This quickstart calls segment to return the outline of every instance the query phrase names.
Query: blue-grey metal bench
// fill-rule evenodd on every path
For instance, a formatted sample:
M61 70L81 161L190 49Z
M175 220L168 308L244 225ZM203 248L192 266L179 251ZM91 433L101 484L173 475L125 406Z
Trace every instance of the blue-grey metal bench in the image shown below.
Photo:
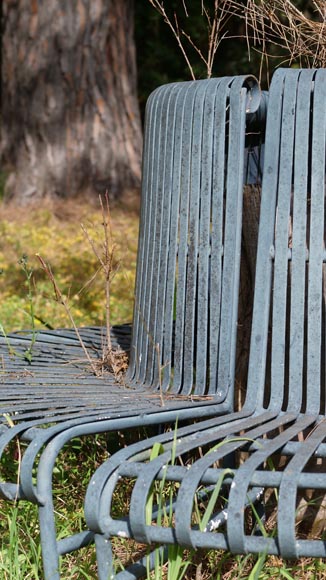
M322 536L313 537L313 529L307 529L308 522L297 523L297 506L304 491L323 496L326 491L325 464L316 464L325 454L326 425L325 417L325 209L326 103L326 70L280 70L274 74L269 94L254 303L247 388L244 407L225 422L224 418L209 419L164 435L138 443L117 453L99 468L92 478L86 497L86 513L88 526L96 535L100 580L114 574L109 538L113 536L131 537L143 543L176 544L192 548L222 549L237 553L277 554L287 558L306 556L326 557L326 544ZM159 519L155 500L152 515L148 514L149 499L160 482L174 490L174 516L168 521ZM117 484L124 480L133 487L128 510L118 518L112 515L112 496ZM203 498L203 488L215 507L202 530L196 514L197 497L207 507ZM153 445L161 443L160 455L150 461ZM145 570L139 564L139 576ZM195 460L187 466L190 455ZM270 511L274 517L268 520Z
M1 497L26 499L38 504L45 579L59 579L58 556L89 543L93 536L89 531L57 542L52 497L52 475L54 463L63 445L73 437L139 426L230 414L233 410L240 258L242 201L246 121L248 114L256 110L260 100L256 81L251 77L235 77L166 85L153 92L147 105L142 194L142 202L133 329L127 378L122 385L106 374L102 379L92 376L86 365L79 362L83 352L73 331L39 331L33 351L32 364L27 368L23 358L10 356L6 339L0 339L3 366L0 376L0 402L3 418L0 439L0 453L4 452L9 442L18 436L28 444L20 466L20 482L1 482L0 489ZM101 330L89 328L81 331L85 342L95 357L101 348ZM28 334L8 336L12 350L24 352L30 338ZM128 329L120 328L112 335L122 347L128 340ZM35 466L37 470L37 484L32 480Z

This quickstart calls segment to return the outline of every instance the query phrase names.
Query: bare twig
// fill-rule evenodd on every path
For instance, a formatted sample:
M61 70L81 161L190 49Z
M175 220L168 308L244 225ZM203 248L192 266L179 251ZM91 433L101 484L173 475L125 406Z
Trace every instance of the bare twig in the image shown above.
M93 281L98 273L102 272L104 277L105 305L105 322L106 326L105 339L105 343L103 346L102 359L100 363L102 370L106 369L113 372L116 378L120 378L126 370L128 362L128 358L126 352L120 348L116 349L112 347L111 332L111 324L110 320L111 316L110 306L111 284L114 277L119 267L119 262L115 260L115 253L116 247L113 240L108 193L107 191L103 199L100 195L99 198L102 217L102 234L100 242L96 242L90 233L89 229L83 223L81 226L84 234L99 264L99 268L92 278L90 283Z
M115 245L113 242L111 224L111 219L108 196L108 192L105 193L104 204L101 195L99 197L102 215L103 242L99 245L97 244L90 234L89 229L83 224L80 225L86 238L89 243L92 250L99 263L99 268L92 278L92 281L101 270L104 274L105 294L105 302L106 340L105 350L108 352L112 351L110 313L110 288L112 280L117 270L119 265L118 263L114 264Z
M181 35L178 27L178 23L177 18L175 14L174 15L175 22L173 23L171 19L168 16L165 10L163 3L158 0L148 0L151 4L161 15L171 30L176 40L185 59L191 75L191 76L194 81L195 77L194 72L188 57L181 40Z
M92 359L84 343L78 328L75 323L68 301L61 291L50 267L40 255L36 254L42 268L51 282L54 290L55 300L63 306L75 331L79 341L92 370L96 376L102 376L104 369L114 373L115 377L120 380L127 368L128 362L128 357L126 352L120 348L113 348L111 339L110 306L110 299L111 283L119 266L119 262L114 259L115 245L113 242L108 194L106 193L103 200L100 195L101 218L101 236L93 236L89 227L81 224L82 230L99 264L98 269L88 282L83 287L81 291L88 287L95 279L100 272L104 277L105 303L105 344L103 344L102 355L101 359L97 360Z
M95 362L90 356L88 351L81 336L78 328L75 323L68 301L62 293L60 288L57 283L52 271L50 265L46 263L40 254L35 254L43 270L51 282L54 290L55 300L64 307L65 311L68 316L71 323L73 327L80 344L89 363L95 375L99 377L100 373Z
M184 29L180 28L178 18L176 13L173 14L173 19L169 17L164 7L163 1L157 0L148 0L151 4L163 18L172 32L180 48L191 74L193 80L195 76L193 68L182 40L182 37L186 39L191 47L196 51L200 58L205 64L208 78L212 77L212 70L217 49L222 40L228 36L227 32L224 32L225 25L230 17L230 13L227 9L229 0L215 0L213 15L211 15L203 0L201 0L201 7L202 15L205 19L207 23L207 33L208 37L207 44L207 54L205 55L202 50L193 40L190 35ZM190 16L183 0L181 0L186 17Z
M265 58L273 56L267 48L269 46L279 47L283 52L282 58L290 64L296 62L301 66L317 66L322 67L326 65L326 4L324 0L312 0L312 11L311 15L305 11L301 10L290 0L247 0L245 5L239 0L228 0L228 9L230 13L235 14L246 21L246 31L249 44L256 50L260 50Z

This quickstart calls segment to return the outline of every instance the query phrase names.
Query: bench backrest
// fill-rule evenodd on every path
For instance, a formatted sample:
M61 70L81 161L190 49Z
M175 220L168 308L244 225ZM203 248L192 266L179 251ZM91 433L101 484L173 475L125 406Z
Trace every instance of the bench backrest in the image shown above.
M264 166L253 319L247 397L246 404L267 407L277 412L282 409L295 412L324 413L325 399L325 301L326 291L325 280L325 151L326 129L326 70L280 70L274 73L270 90L267 119Z
M242 215L243 172L246 114L256 109L259 103L257 84L252 77L235 77L171 84L158 88L149 98L146 111L143 163L142 199L131 356L128 378L133 384L143 384L184 395L216 395L220 401L229 400L233 405L233 393L237 322Z

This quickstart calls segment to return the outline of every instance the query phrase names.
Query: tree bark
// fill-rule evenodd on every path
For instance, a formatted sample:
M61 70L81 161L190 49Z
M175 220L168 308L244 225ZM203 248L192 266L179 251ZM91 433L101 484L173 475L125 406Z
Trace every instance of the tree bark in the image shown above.
M24 203L50 196L73 196L79 194L92 194L108 190L111 197L118 197L124 190L139 187L141 168L141 128L136 86L136 67L133 22L133 0L70 0L66 2L59 0L4 0L3 8L2 57L2 129L1 142L2 166L7 176L5 187L6 195Z
M236 403L238 408L242 407L245 402L250 348L251 326L256 263L256 253L258 236L261 190L260 186L250 185L245 185L243 193L243 221L242 244L240 279L239 311L238 314L238 337L236 363Z

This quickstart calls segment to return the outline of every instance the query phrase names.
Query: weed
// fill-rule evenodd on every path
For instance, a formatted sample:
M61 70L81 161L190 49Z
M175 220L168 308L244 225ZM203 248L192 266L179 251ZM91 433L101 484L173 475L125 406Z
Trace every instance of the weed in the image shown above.
M34 301L32 279L33 281L33 269L28 266L28 258L25 253L19 261L19 263L24 273L27 287L27 293L28 309L27 314L29 318L31 331L31 340L28 346L23 353L21 353L12 347L10 340L5 330L4 326L0 323L0 332L3 336L6 342L8 349L10 355L19 357L25 359L30 365L32 361L32 352L36 341L37 335L35 320ZM4 273L1 270L0 273Z
M94 276L95 278L100 271L102 273L104 281L105 309L105 321L106 327L105 344L103 345L102 358L100 363L101 371L107 370L113 373L117 379L126 372L128 361L126 352L119 348L115 350L112 346L111 335L111 293L112 281L120 266L120 261L115 261L115 254L116 246L113 240L111 215L109 203L108 192L106 192L104 199L99 195L102 219L102 238L98 245L91 235L89 230L83 223L81 226L85 236L95 256L98 261L99 267Z
M173 486L168 486L167 496L165 491L166 477L165 479L166 470L165 468L164 476L157 484L153 484L146 503L146 522L149 526L152 521L152 517L154 498L155 497L157 508L157 526L163 525L172 526L173 520ZM188 567L190 565L193 552L187 552L188 556L184 559L185 549L177 544L173 545L169 545L167 551L167 580L183 580ZM163 553L160 548L156 548L154 558L155 567L154 574L155 580L162 580L164 575L164 564L165 562ZM164 452L164 448L160 443L155 443L150 454L150 462ZM177 440L177 423L174 432L174 436L169 464L174 466ZM147 560L147 577L151 578L150 564L150 560L148 555Z
M23 510L16 505L12 506L7 504L0 508L1 519L5 520L8 533L2 533L2 537L0 555L0 577L4 580L41 580L41 554L39 542L33 536L36 529L36 515L34 506L28 506Z
M32 351L36 341L37 335L35 323L35 318L34 303L32 285L33 269L28 267L28 257L24 254L19 261L26 278L27 289L28 311L29 318L31 326L32 335L31 340L29 347L24 351L24 357L30 364L32 360Z
M98 266L94 274L81 290L81 292L90 286L99 273L102 273L104 279L105 301L105 322L106 330L101 359L96 361L91 357L83 341L71 310L68 298L62 292L49 264L37 252L36 256L42 269L50 281L52 285L56 302L62 305L76 334L88 362L92 370L96 376L101 376L104 371L112 372L117 379L121 379L127 368L128 362L128 358L126 352L120 348L116 349L113 348L111 338L111 311L110 307L111 291L111 283L120 264L114 260L115 244L113 243L112 232L111 217L107 192L104 199L99 195L101 210L101 217L102 235L98 242L92 235L89 228L82 223L81 226L83 232L98 262Z
M38 259L42 268L52 283L55 297L55 300L64 307L65 311L68 316L71 323L86 357L95 375L98 376L98 371L93 360L90 356L86 347L83 341L78 328L74 320L68 300L64 295L61 290L54 276L50 265L46 263L40 254L35 254Z

